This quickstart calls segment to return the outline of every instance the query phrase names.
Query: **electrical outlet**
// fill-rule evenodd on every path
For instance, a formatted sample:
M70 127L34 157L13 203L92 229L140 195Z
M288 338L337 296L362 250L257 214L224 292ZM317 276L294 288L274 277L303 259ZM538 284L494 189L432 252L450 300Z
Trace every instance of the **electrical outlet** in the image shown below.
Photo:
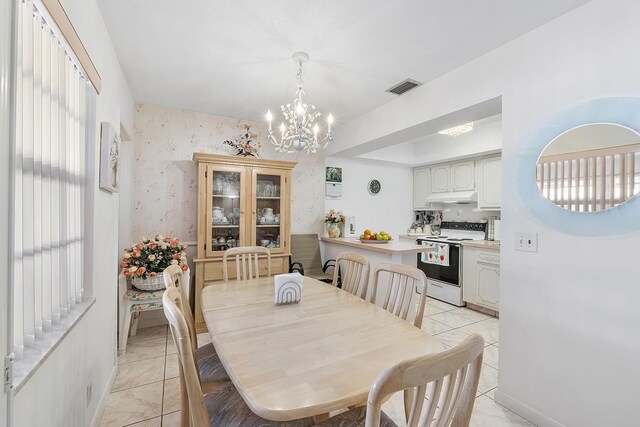
M519 251L537 252L537 233L515 233L515 249Z

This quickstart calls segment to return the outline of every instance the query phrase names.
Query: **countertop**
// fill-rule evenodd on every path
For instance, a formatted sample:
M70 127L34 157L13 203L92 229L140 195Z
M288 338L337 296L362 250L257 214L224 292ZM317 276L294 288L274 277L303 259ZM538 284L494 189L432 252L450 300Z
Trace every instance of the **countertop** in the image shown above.
M490 249L499 250L500 248L500 241L475 240L471 241L463 241L461 242L462 246L473 247L477 248Z
M360 242L358 238L337 238L321 237L320 240L327 243L357 248L364 250L388 254L405 254L418 253L428 251L425 247L420 245L400 242L396 240L383 244L372 244Z

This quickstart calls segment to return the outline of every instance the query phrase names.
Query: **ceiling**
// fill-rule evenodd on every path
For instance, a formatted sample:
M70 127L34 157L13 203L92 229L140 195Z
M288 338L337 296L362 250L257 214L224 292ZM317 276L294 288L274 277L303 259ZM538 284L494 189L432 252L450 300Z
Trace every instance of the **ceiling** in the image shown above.
M388 0L299 0L295 1L257 0L98 0L122 67L136 101L249 120L263 120L266 109L274 111L294 97L296 66L290 57L293 52L303 50L312 55L304 70L307 98L323 112L333 111L337 125L395 98L384 90L407 78L427 82L587 2L587 0L405 0L401 2Z

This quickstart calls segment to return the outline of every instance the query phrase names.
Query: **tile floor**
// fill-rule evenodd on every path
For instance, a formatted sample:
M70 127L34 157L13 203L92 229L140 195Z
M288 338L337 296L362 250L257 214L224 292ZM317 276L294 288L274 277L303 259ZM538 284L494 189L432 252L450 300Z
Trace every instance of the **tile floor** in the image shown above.
M179 386L177 356L166 326L139 329L137 336L129 339L126 354L118 359L119 369L101 421L101 426L161 427L179 426ZM471 422L471 427L533 426L533 425L495 402L493 398L498 379L498 358L499 336L498 319L466 308L460 308L432 299L427 299L426 316L422 329L436 336L447 346L454 346L475 331L484 337L486 346L478 393ZM400 425L404 425L402 397L399 392L383 406L383 410ZM198 335L199 346L211 342L207 333Z

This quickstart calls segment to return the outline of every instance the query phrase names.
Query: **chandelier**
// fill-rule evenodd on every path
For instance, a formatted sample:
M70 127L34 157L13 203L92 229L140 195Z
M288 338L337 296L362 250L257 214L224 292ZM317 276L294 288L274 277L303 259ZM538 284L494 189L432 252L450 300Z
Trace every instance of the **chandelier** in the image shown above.
M302 78L302 65L309 60L309 55L304 52L297 52L292 55L293 60L298 64L296 97L293 102L280 106L285 120L280 126L280 139L276 138L272 130L273 115L269 110L266 117L269 124L268 140L275 146L276 151L283 152L305 151L309 153L315 153L319 149L325 149L333 140L331 130L333 117L330 113L327 117L327 131L325 137L318 141L320 130L316 121L321 115L314 105L305 103L302 98L305 94Z

